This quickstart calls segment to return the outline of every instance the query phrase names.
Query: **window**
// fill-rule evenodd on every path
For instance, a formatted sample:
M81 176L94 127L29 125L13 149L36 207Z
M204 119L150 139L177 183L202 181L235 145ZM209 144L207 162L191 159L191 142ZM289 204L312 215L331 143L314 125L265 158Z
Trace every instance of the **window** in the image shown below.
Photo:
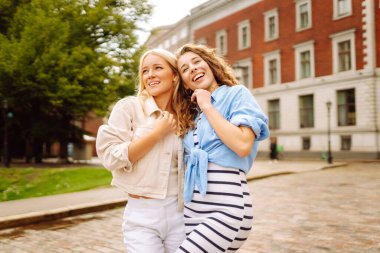
M280 76L281 71L280 66L280 54L279 50L278 50L265 54L264 55L264 74L265 84L268 85L278 84L281 83Z
M274 9L265 13L264 14L265 35L265 41L268 41L276 39L279 37L278 18L278 13L277 9Z
M314 106L313 95L305 95L299 97L299 101L300 119L300 128L307 128L314 127Z
M253 88L253 86L252 79L253 81L252 74L252 59L250 58L245 58L247 59L240 60L234 64L233 69L236 77L239 83L245 85L248 89Z
M277 64L277 59L272 59L270 60L269 61L269 84L276 84L277 82L277 75L278 71Z
M248 67L244 66L239 66L235 68L235 71L236 77L239 83L243 84L247 86L248 86L249 81L248 78L249 74L248 71Z
M188 32L186 28L183 28L180 32L180 39L184 39L188 34Z
M164 44L164 48L167 49L170 47L170 40L168 39L166 40L165 40Z
M350 70L351 68L351 62L350 51L351 45L349 40L345 41L343 41L338 43L338 72Z
M280 112L279 103L279 99L274 99L276 100L269 100L268 103L268 111L269 125L269 129L279 129L280 127Z
M218 31L216 35L217 51L218 54L222 55L226 55L227 53L227 34L226 30L220 30L222 31Z
M311 13L312 15L311 8L311 0L298 0L296 3L296 31L300 31L309 28L311 28L312 24Z
M343 151L347 151L351 150L351 136L341 136L341 150Z
M304 51L302 52L301 52L300 56L301 74L301 78L306 78L311 76L310 57L310 51Z
M333 41L333 72L335 73L356 70L355 39L355 29L351 29L346 31L336 34L330 36Z
M356 125L356 116L355 95L355 89L350 89L346 90L342 90L337 92L338 110L338 126L347 126Z
M300 44L294 46L295 50L295 61L296 67L295 65L296 75L296 80L304 79L307 78L314 77L314 41L311 41Z
M311 145L311 141L310 137L302 137L302 150L310 150Z
M334 7L333 5L334 10L334 14L333 19L338 19L352 15L352 0L334 0Z
M207 39L206 38L202 38L198 40L197 44L202 45L207 45Z
M173 35L171 38L171 44L174 45L178 42L178 38L177 35Z
M238 25L238 49L241 50L245 49L250 47L250 25L249 20L245 20L247 21L240 22Z
M275 16L272 16L268 18L268 22L269 34L269 39L273 39L275 37L276 33L276 27Z

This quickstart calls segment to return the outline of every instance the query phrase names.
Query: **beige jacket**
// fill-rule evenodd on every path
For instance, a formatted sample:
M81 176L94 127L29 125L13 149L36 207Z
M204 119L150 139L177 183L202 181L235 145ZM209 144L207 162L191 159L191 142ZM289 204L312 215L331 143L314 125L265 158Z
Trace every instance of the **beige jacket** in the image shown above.
M104 167L112 172L113 178L111 184L120 188L128 193L143 196L160 199L164 199L167 195L169 174L170 170L173 150L173 136L167 136L159 141L143 158L132 164L128 158L128 148L130 143L152 130L157 119L161 115L161 111L156 104L152 97L144 99L130 96L117 102L112 111L107 124L101 126L99 129L96 142L96 147L97 153ZM183 192L184 169L183 160L183 150L182 141L179 137L175 136L175 138L179 138L178 153L178 207L182 210L183 202L182 194Z

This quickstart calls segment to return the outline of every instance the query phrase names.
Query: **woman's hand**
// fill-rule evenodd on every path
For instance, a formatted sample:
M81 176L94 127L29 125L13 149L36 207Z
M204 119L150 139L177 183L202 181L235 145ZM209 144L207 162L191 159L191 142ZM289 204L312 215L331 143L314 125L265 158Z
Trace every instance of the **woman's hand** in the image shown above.
M138 139L134 140L128 147L128 157L132 164L142 158L145 154L149 152L154 145L164 137L171 132L175 132L177 124L174 115L164 110L162 114L157 121L155 126L152 131Z
M159 119L157 120L156 125L153 131L154 131L158 138L161 138L165 136L171 132L176 132L177 128L177 123L175 118L173 114L172 114L167 111L163 111Z
M203 111L212 106L211 101L211 93L208 91L204 89L195 89L191 97L191 101L196 101L200 109Z

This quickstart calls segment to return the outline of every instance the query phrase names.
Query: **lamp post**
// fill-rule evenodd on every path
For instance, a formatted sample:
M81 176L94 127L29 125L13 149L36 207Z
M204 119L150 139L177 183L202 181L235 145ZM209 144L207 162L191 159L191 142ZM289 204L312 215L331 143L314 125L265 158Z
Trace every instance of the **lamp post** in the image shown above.
M8 141L7 124L7 120L8 114L7 116L8 102L5 98L3 101L3 120L4 124L3 137L3 163L4 167L9 168L10 164L9 165L8 147Z
M333 158L331 152L331 137L330 120L331 117L330 113L331 105L332 105L331 101L327 101L329 102L326 102L327 109L328 125L328 133L327 131L328 139L328 149L327 160L328 164L332 164L333 162Z

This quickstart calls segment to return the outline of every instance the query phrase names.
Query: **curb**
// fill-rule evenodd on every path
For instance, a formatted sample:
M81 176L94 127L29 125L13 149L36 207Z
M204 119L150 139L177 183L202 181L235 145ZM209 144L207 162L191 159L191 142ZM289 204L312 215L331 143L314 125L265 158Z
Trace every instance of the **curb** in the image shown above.
M3 229L27 225L54 220L87 213L93 212L97 212L106 210L122 206L125 206L127 202L127 198L122 198L111 201L90 204L78 205L61 208L51 210L47 211L33 212L25 214L8 216L4 217L0 217L0 229Z
M247 181L257 180L264 179L270 177L283 175L296 174L311 172L316 171L324 170L329 169L346 166L349 164L345 163L337 163L335 164L334 164L322 166L316 169L312 169L303 171L288 171L288 170L276 172L254 176L249 176L247 177Z
M299 173L301 172L284 171L282 172L277 172L271 173L255 176L249 176L247 177L247 181L257 180L264 179L270 177L284 175Z
M127 198L120 198L115 200L88 204L78 205L55 209L47 211L31 212L31 213L1 217L0 218L0 230L10 228L27 225L54 220L87 213L96 212L107 210L119 207L125 206L127 202ZM305 171L301 172L289 171L284 171L274 172L266 174L247 177L247 181L258 180L276 176L294 174L303 173L334 168L338 167L347 166L347 163L338 163L336 164L328 165L315 169Z
M319 169L321 170L330 169L339 167L343 167L348 165L348 163L336 163L338 164L334 164L323 166Z

